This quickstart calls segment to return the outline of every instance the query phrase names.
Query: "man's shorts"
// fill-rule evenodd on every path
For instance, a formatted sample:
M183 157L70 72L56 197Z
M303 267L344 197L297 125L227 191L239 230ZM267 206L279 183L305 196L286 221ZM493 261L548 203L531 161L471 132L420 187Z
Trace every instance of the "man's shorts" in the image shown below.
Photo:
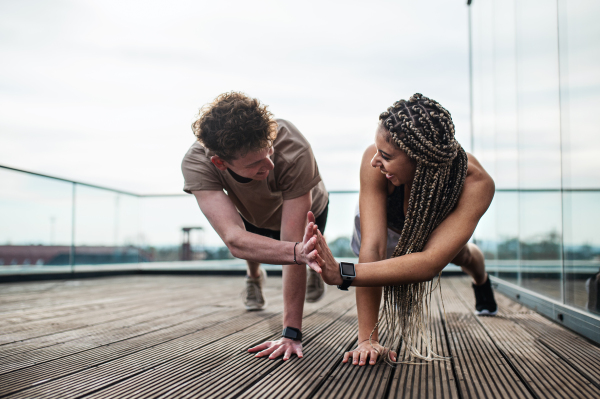
M278 231L262 228L257 227L247 221L242 217L242 219L246 229L246 231L273 239L280 240L280 231ZM328 208L329 202L321 214L315 218L315 222L322 234L324 234L327 220Z

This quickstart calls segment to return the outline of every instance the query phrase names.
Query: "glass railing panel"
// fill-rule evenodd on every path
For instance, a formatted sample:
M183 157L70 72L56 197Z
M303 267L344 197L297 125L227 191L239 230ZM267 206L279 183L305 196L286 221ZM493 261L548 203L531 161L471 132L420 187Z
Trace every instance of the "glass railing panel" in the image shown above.
M358 192L342 193L334 193L329 193L329 208L326 229L324 234L335 257L355 257L350 247L350 243L353 231L355 212L358 205Z
M497 188L517 188L519 183L518 162L517 109L517 69L515 28L515 0L495 0L493 7L493 29L494 33L493 52L493 69L487 71L494 76L494 109L490 112L495 114L495 133L494 137L496 161L496 172L493 177Z
M497 248L497 260L495 265L490 265L494 275L516 284L520 284L520 266L519 262L520 254L519 229L519 192L496 192L494 200L496 204Z
M557 21L557 3L544 0L518 0L516 6L517 91L519 152L519 188L544 188L561 189L561 155L558 54Z
M232 257L222 240L202 213L193 195L145 197L141 198L141 232L140 237L142 261L164 262L171 261L204 260L214 260L231 259ZM358 192L331 193L325 235L336 256L345 257L353 257L350 247L350 240L352 233L354 212L358 199ZM191 251L187 254L184 248L188 243ZM189 233L184 232L185 228L190 228Z
M225 259L230 258L229 252L220 238L201 211L193 195L177 195L179 196L148 197L141 198L141 227L140 244L144 257L143 261L160 262L188 260L202 260ZM188 240L192 251L188 259L184 259L182 248L184 237L183 228L195 228L190 231Z
M0 168L0 269L9 270L21 269L28 270L50 266L67 266L71 263L69 259L71 240L71 230L72 216L71 212L72 190L72 183Z
M561 191L553 192L519 192L519 232L520 278L519 285L525 288L562 302L562 214Z
M137 206L140 200L136 197L108 190L76 184L75 194L75 252L74 265L135 264L138 262L138 249L136 233L138 226Z
M480 249L484 255L487 272L496 276L497 268L497 261L498 255L497 251L498 243L497 230L496 223L497 225L496 211L498 203L497 195L490 205L488 209L479 222L472 238L472 240Z
M598 234L598 226L600 226L600 191L594 192L563 192L564 241L565 273L564 279L565 289L565 303L600 315L600 234Z
M495 123L494 106L494 75L489 72L493 70L493 3L489 0L474 2L471 11L474 17L472 25L473 36L472 34L473 57L472 61L473 73L473 86L472 90L473 100L472 120L474 129L479 133L474 136L471 152L476 153L480 162L490 175L494 177L496 173L495 160L495 152L494 127ZM466 147L465 143L461 144Z
M563 152L563 188L600 188L600 158L597 153L600 146L600 137L598 133L597 110L600 104L600 47L597 42L600 37L600 24L596 23L600 12L600 2L585 0L559 0L559 26L561 101L561 128Z

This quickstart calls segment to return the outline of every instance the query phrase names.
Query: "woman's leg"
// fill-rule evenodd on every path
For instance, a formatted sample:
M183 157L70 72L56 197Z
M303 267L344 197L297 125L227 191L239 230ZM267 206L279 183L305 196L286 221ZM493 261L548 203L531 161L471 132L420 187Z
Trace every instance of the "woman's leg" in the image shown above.
M475 244L467 243L451 263L461 266L462 270L472 278L473 282L472 286L474 290L476 305L476 314L484 316L492 316L497 314L498 310L497 304L495 300L491 283L485 270L485 265L483 253Z
M487 279L487 274L485 270L485 263L483 254L479 248L473 243L467 243L452 261L452 263L461 267L463 271L471 277L475 285L481 285L485 283Z

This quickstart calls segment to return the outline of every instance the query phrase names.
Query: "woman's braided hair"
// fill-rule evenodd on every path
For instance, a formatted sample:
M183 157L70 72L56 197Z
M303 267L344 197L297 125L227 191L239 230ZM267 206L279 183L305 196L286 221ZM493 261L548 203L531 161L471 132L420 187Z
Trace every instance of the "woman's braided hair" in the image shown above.
M395 103L379 116L382 126L388 130L394 143L412 159L416 162L416 170L410 194L408 208L400 238L392 256L396 257L422 251L432 231L441 223L457 204L466 177L468 164L466 153L455 139L455 128L449 112L437 102L416 92L408 101L402 100ZM384 320L390 348L398 348L401 340L413 356L426 360L441 358L432 351L431 342L431 293L435 288L433 280L424 282L384 287L384 311L378 325Z

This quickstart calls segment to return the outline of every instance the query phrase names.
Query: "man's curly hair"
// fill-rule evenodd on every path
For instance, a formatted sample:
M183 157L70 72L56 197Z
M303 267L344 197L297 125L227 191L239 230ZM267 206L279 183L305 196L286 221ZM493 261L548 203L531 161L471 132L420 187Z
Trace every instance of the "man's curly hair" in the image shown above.
M231 91L220 95L210 103L205 105L200 109L197 120L192 124L192 130L199 141L207 148L226 161L231 161L243 156L250 152L257 151L271 146L277 135L277 124L267 106L260 103L258 99L252 98L240 92Z

